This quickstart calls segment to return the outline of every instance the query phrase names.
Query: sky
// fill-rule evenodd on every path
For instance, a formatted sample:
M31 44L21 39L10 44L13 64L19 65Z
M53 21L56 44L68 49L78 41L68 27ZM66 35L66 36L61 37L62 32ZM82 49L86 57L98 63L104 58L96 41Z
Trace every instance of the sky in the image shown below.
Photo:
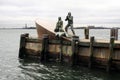
M48 22L48 25L53 25L54 27L56 23L59 16L62 17L63 22L64 20L64 25L68 24L65 22L65 18L68 12L71 12L73 17L74 17L74 27L76 27L84 25L94 25L105 26L105 24L109 27L108 25L111 25L114 27L118 27L120 23L120 0L0 0L0 28L13 27L24 27L26 23L29 26L35 26L35 22L38 18L41 22L41 23ZM113 25L111 24L115 24Z

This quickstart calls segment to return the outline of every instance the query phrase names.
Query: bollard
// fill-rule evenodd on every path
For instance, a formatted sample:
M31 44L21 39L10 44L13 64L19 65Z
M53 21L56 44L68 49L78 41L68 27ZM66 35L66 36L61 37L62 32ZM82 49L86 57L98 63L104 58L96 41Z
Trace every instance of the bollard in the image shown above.
M22 59L26 57L27 57L26 48L25 49L26 45L26 38L30 36L29 35L28 33L24 34L21 34L20 41L19 56L19 58Z
M72 52L71 61L71 65L72 67L75 63L76 65L77 59L78 48L79 42L79 37L78 36L74 36L73 35L71 44L72 48Z
M42 48L41 57L41 61L45 61L45 63L48 59L48 52L49 44L48 46L49 40L49 35L48 34L44 34L42 40Z
M87 27L84 29L85 39L89 39L89 28Z
M90 37L90 53L88 66L90 69L92 67L93 57L93 47L94 41L94 37Z
M110 41L110 45L109 46L110 52L108 56L107 64L106 71L109 72L111 67L112 61L113 52L114 46L114 42L115 38L113 37L111 37Z
M63 62L63 45L62 47L63 43L63 40L61 36L60 38L60 55L59 56L60 62Z
M115 38L115 40L118 40L118 28L111 28L111 34L110 32L111 35L110 36Z

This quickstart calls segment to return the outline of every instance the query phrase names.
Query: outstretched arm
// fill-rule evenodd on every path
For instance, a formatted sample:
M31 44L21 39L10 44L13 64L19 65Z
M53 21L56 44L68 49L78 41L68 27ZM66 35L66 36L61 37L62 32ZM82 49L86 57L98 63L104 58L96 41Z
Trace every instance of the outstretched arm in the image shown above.
M67 15L65 21L69 20L68 19L68 16Z

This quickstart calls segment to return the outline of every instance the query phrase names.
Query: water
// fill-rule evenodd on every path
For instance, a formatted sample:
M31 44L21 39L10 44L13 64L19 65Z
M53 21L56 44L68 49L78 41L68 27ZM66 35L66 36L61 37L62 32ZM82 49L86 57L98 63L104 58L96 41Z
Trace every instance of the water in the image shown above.
M98 69L93 69L91 70L85 67L78 66L72 67L58 63L41 63L36 61L23 60L19 60L18 57L19 46L20 34L25 33L31 33L29 34L35 37L37 36L36 34L36 30L23 30L17 29L15 30L0 30L0 80L120 80L120 73L115 71L110 73L106 73L104 70ZM101 34L97 32L100 30L97 31L95 30L92 31L91 29L90 34L90 35L94 35L94 32L96 35L100 35L101 37L98 36L96 37L100 39L105 38L109 39L109 29L108 32L104 31ZM83 36L83 30L76 30L76 34L77 32L81 39ZM101 35L104 34L106 35Z
M90 29L90 31L88 32L90 32L89 36L94 36L96 40L97 39L104 39L109 40L110 38L110 29ZM75 32L77 36L79 36L80 39L83 39L84 37L84 29L75 29ZM120 28L118 31L118 38L120 41ZM72 33L70 30L68 31L71 33Z

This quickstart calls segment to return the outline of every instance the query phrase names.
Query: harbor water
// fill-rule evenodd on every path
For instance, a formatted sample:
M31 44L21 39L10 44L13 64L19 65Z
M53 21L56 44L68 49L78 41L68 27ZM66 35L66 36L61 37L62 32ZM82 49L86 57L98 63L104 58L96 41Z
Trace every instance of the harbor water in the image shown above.
M1 29L0 32L0 80L120 80L120 72L114 71L113 71L109 73L105 72L105 70L99 69L88 69L87 67L77 66L72 67L65 64L56 63L50 62L52 63L42 63L38 61L30 60L20 60L18 57L19 50L20 36L23 33L28 33L33 37L37 37L37 33L35 29ZM90 36L95 36L95 39L105 39L109 40L110 36L110 30L108 29L103 29L97 30L99 29L91 29L90 32ZM76 29L75 31L76 33L80 38L80 39L84 38L84 30L80 29ZM120 29L119 31L119 35L118 37L120 41Z

